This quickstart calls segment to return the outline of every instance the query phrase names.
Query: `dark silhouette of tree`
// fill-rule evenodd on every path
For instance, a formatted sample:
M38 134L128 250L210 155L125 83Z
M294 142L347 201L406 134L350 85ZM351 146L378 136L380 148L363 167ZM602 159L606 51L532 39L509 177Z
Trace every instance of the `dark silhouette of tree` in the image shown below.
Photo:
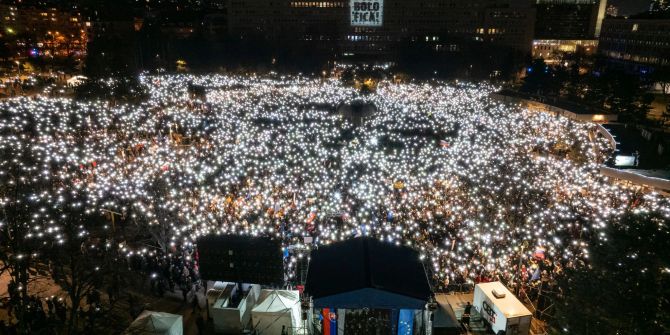
M0 274L7 272L11 278L8 287L10 303L14 315L17 321L16 327L19 334L27 334L31 332L31 320L28 316L29 295L28 286L33 278L45 272L39 267L38 258L44 242L40 233L46 231L50 218L47 214L40 211L43 206L48 206L48 197L38 195L48 193L50 182L41 174L42 169L35 158L36 153L29 143L21 141L12 146L6 146L0 147L0 172L0 230ZM19 134L34 134L33 125L29 124L22 129L2 131L1 135L10 137Z
M544 96L558 96L562 82L562 76L557 76L558 71L545 64L544 59L535 59L526 71L526 75L522 87L522 91L532 94Z
M597 240L591 250L591 256L586 265L573 269L567 269L565 275L559 283L563 293L559 296L556 308L556 326L566 333L575 334L660 334L667 333L670 329L670 222L660 214L639 213L641 214L627 213L621 220L610 225L605 232L606 240Z
M138 67L137 52L137 34L134 28L133 14L134 9L131 1L125 0L112 1L100 0L87 0L82 2L81 6L85 12L93 19L96 29L87 46L87 57L85 63L84 71L87 76L95 78L100 77L135 75Z
M52 279L67 293L69 313L65 321L65 334L79 334L82 326L82 314L86 308L85 312L90 315L101 308L100 294L105 280L115 267L121 267L115 245L112 241L112 230L99 212L86 211L81 200L69 193L62 202L63 206L56 209L56 215L62 223L62 239L50 245L45 252L44 261L49 264L49 273Z

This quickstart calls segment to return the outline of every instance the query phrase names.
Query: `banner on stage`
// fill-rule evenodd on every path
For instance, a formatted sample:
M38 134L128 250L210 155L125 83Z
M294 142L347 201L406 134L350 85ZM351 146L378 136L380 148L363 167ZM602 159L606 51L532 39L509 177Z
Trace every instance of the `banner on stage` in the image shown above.
M402 309L399 311L398 326L398 330L397 335L409 335L413 334L414 318L414 311L407 309Z

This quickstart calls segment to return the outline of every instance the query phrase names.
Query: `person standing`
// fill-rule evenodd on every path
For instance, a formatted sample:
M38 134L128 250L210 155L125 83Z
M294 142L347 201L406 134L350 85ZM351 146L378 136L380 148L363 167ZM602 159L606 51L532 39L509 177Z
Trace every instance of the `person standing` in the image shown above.
M205 331L205 322L203 318L201 317L197 317L196 320L196 326L198 330L198 334L200 335L204 335Z
M187 299L188 291L187 291L185 286L183 285L182 284L181 291L182 291L183 303L185 304L187 303Z
M198 298L197 293L194 293L194 295L192 303L192 312L194 315L197 309L198 313L200 311L200 307Z
M465 306L463 315L462 316L461 321L464 325L469 326L470 316L472 306L470 302L467 302L466 306Z

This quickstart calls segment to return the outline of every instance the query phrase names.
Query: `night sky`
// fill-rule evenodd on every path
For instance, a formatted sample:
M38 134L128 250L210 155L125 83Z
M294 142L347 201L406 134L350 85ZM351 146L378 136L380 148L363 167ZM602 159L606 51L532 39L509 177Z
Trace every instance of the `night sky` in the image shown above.
M608 4L613 4L619 8L619 15L629 15L639 13L648 10L651 0L608 0Z

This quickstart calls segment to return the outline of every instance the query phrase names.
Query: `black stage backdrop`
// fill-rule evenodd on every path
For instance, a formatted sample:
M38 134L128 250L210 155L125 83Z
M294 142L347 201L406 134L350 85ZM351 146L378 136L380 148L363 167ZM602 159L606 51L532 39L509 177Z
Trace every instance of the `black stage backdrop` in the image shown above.
M200 275L204 280L250 283L265 285L281 285L283 281L283 263L281 245L279 241L264 237L228 236L213 236L200 237L197 241L199 256Z

